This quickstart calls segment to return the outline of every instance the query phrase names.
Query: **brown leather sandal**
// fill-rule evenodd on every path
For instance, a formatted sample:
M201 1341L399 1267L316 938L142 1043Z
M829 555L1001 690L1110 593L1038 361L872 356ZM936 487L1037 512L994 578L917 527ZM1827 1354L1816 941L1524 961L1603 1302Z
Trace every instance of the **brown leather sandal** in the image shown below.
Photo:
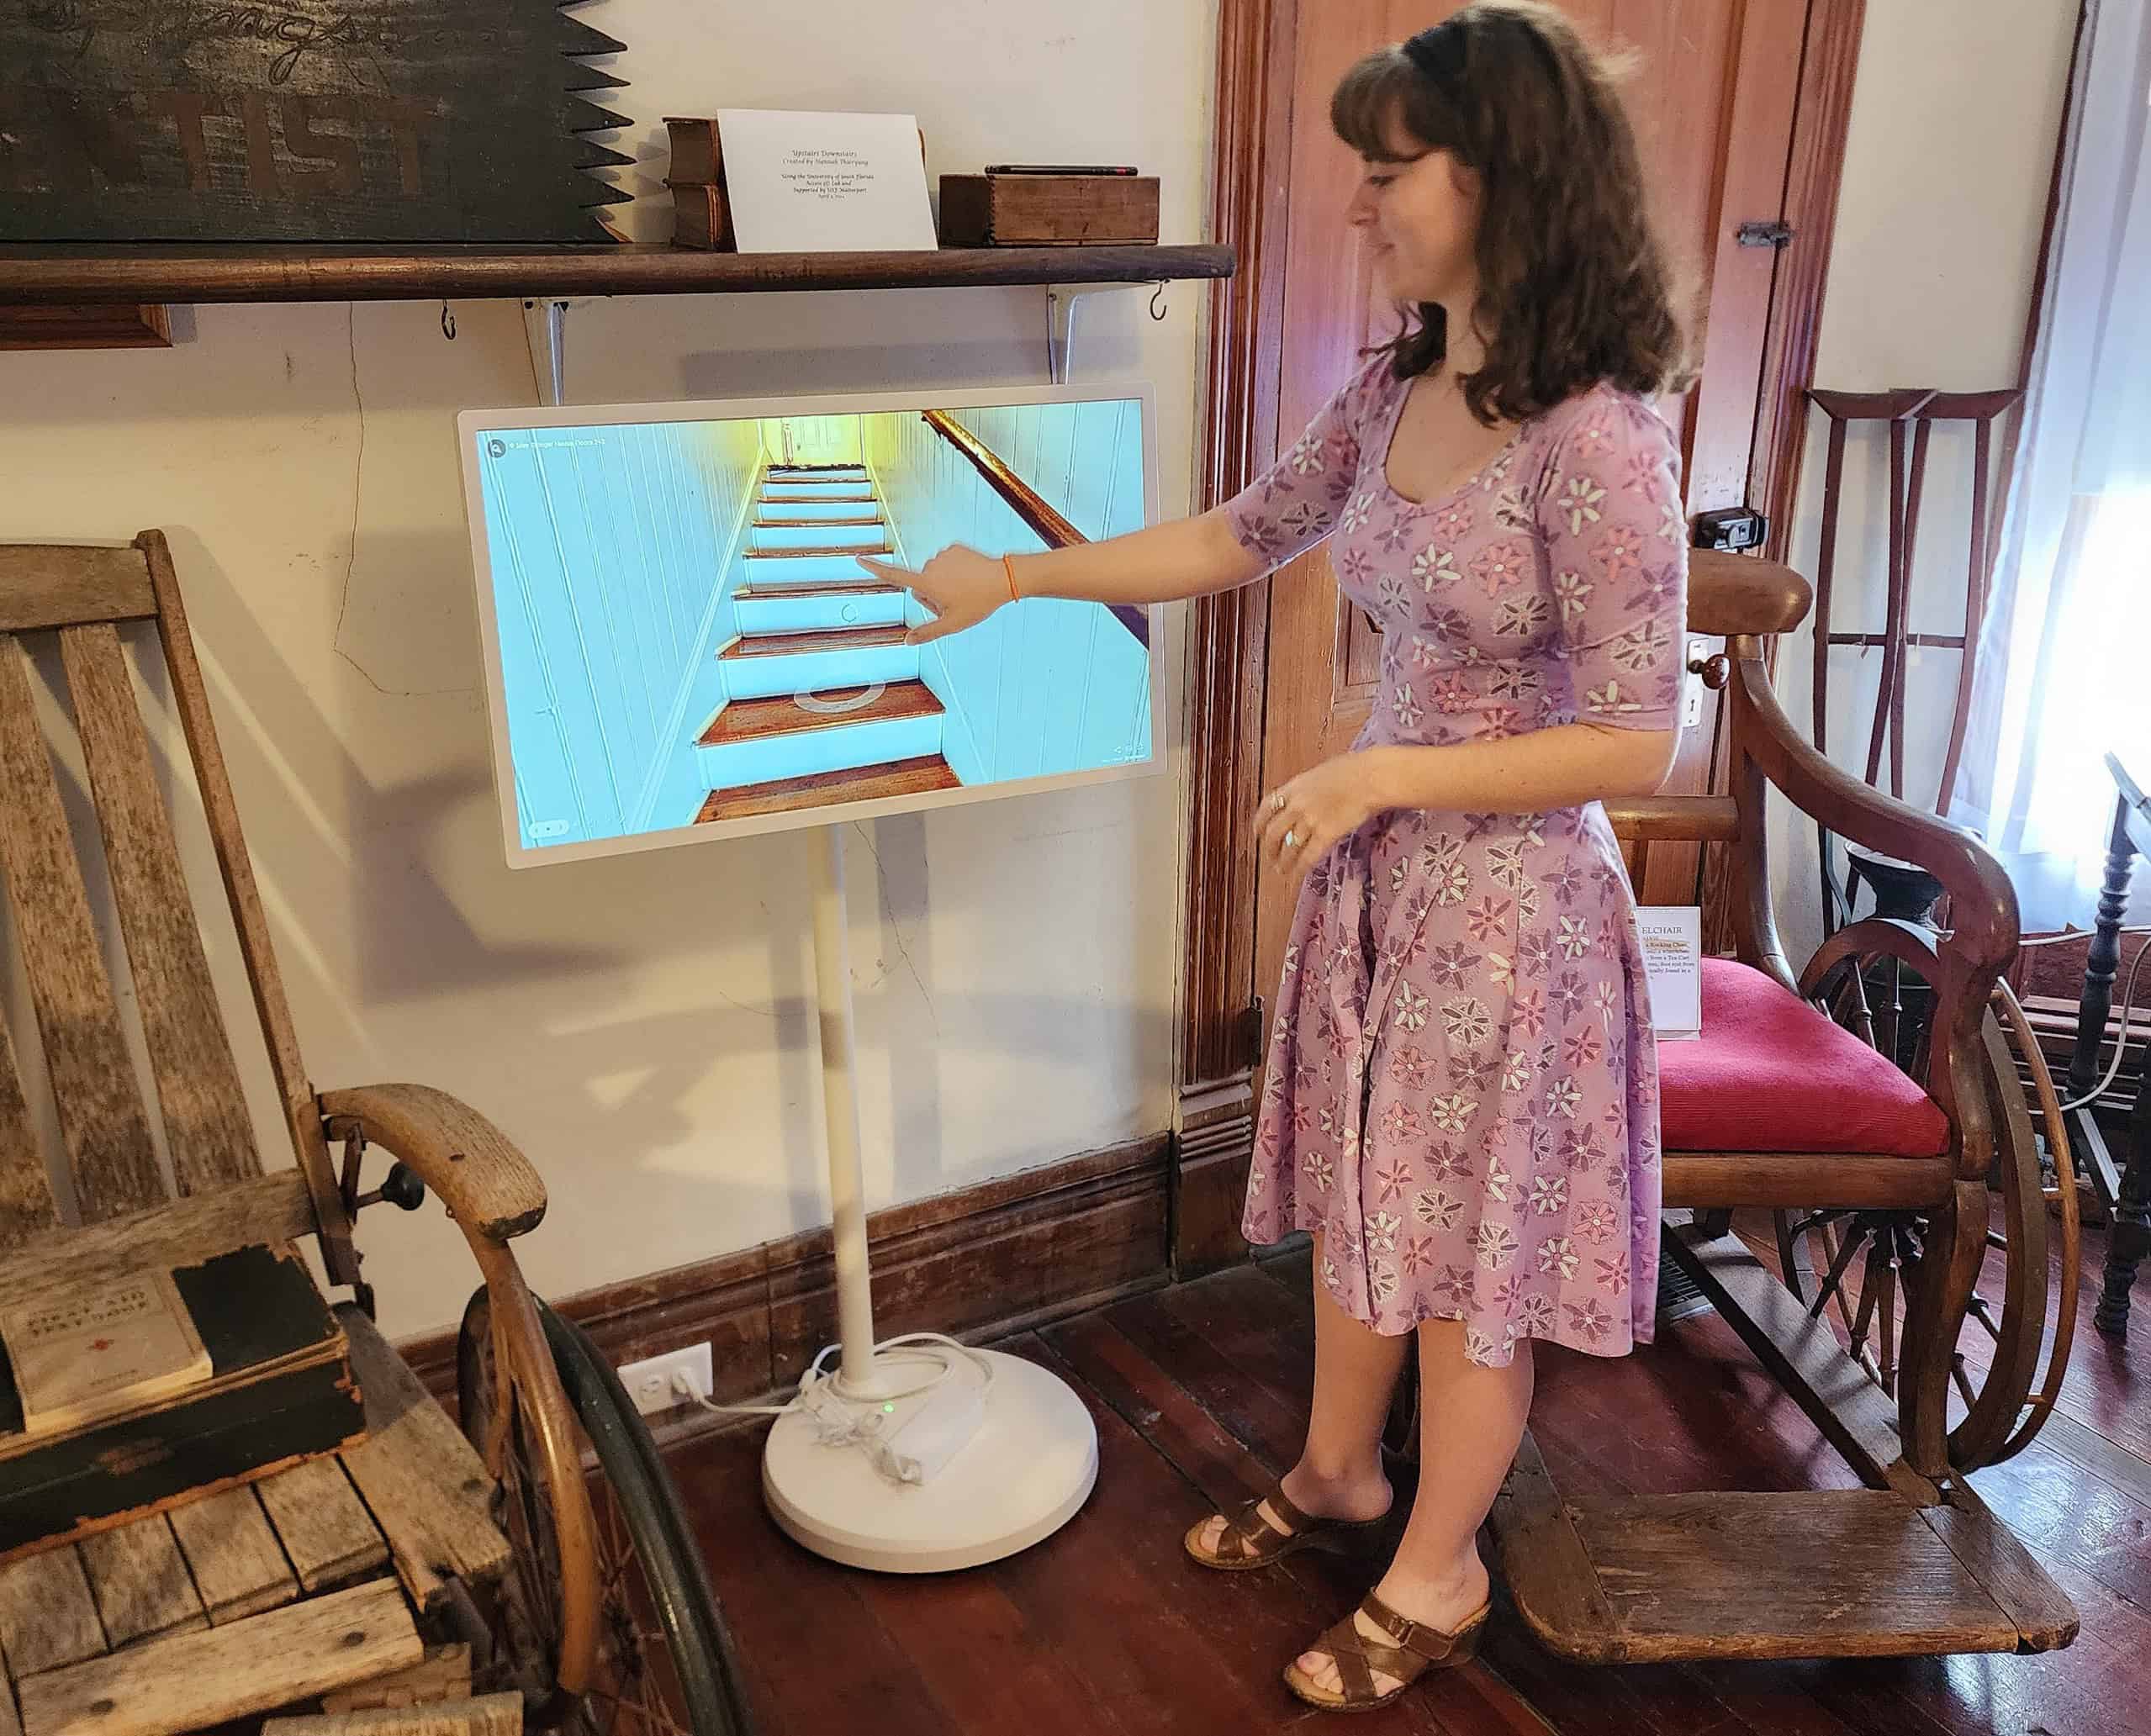
M1460 1666L1475 1655L1489 1615L1490 1601L1450 1633L1402 1617L1370 1591L1358 1610L1394 1642L1387 1646L1363 1634L1349 1616L1325 1633L1311 1649L1328 1654L1337 1665L1342 1694L1334 1694L1311 1681L1294 1660L1283 1672L1287 1686L1303 1702L1323 1710L1355 1712L1373 1709L1397 1700L1428 1670ZM1377 1672L1397 1679L1399 1686L1384 1695L1375 1692L1374 1678Z
M1306 1548L1334 1548L1345 1535L1375 1528L1387 1522L1388 1513L1365 1522L1313 1517L1303 1512L1283 1494L1282 1482L1264 1496L1247 1505L1236 1515L1212 1515L1226 1518L1226 1525L1214 1549L1206 1548L1200 1539L1210 1520L1200 1521L1184 1535L1186 1553L1201 1565L1218 1571L1243 1571L1266 1567ZM1282 1529L1261 1512L1266 1501L1286 1528Z

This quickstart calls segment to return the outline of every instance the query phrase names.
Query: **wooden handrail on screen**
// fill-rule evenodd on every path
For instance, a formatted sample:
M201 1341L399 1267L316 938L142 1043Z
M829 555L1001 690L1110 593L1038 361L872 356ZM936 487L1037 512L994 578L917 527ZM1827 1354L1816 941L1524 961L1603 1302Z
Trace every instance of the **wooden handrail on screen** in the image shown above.
M1091 541L1017 474L1002 459L944 411L931 410L921 413L927 424L964 455L987 483L1049 548L1067 547ZM1149 646L1149 620L1146 610L1132 605L1104 605L1148 652Z

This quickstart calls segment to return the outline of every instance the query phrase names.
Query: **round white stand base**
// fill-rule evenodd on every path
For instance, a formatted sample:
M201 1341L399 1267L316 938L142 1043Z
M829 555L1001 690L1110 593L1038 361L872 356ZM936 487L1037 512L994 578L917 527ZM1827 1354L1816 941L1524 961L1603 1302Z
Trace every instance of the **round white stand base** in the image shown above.
M1096 1428L1081 1399L1058 1377L1021 1358L985 1350L996 1371L978 1432L936 1477L921 1485L900 1485L884 1477L861 1447L827 1447L818 1439L811 1420L796 1413L779 1417L769 1436L764 1462L764 1498L778 1525L804 1548L843 1565L888 1572L938 1572L971 1567L1012 1555L1053 1533L1081 1508L1096 1482L1098 1459Z

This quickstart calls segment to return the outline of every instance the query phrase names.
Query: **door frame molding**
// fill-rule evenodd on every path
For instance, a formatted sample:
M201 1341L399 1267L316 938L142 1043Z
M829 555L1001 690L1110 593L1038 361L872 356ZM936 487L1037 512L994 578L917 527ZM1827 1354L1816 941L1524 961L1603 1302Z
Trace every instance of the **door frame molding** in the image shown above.
M1188 625L1190 810L1178 1055L1179 1093L1171 1211L1174 1269L1186 1276L1240 1258L1239 1202L1253 1142L1255 1084L1264 1031L1252 1009L1267 989L1255 984L1254 810L1261 791L1270 595L1267 582L1197 600ZM1198 504L1204 511L1234 495L1274 459L1276 451L1293 93L1293 62L1301 0L1219 0L1210 239L1235 250L1239 275L1212 286ZM1771 517L1771 554L1779 556L1789 533L1806 439L1805 390L1810 384L1866 0L1810 0L1782 218L1796 232L1774 275L1748 493Z

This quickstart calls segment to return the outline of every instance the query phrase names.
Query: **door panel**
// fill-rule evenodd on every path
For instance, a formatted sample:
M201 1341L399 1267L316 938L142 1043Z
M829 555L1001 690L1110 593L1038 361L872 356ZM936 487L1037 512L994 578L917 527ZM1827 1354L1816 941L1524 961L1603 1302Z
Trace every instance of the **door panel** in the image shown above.
M1750 460L1776 259L1773 248L1738 246L1734 232L1747 219L1775 220L1782 208L1796 89L1784 69L1798 66L1810 0L1567 0L1566 8L1593 40L1633 55L1625 90L1659 224L1687 303L1699 310L1691 344L1704 377L1685 399L1662 406L1682 434L1689 510L1741 504ZM1378 303L1358 236L1343 217L1361 166L1328 126L1329 95L1348 66L1369 50L1406 37L1461 8L1445 0L1325 0L1298 8L1278 430L1282 451L1353 370L1361 350L1395 331L1395 310ZM1338 594L1325 550L1317 550L1282 568L1272 582L1261 782L1266 789L1348 747L1371 711L1379 655L1378 635ZM1277 981L1292 909L1272 876L1258 876L1256 984L1266 995ZM1697 895L1698 855L1694 847L1659 845L1638 893L1647 900L1690 901ZM1668 791L1695 791L1710 787L1716 699L1686 736Z

